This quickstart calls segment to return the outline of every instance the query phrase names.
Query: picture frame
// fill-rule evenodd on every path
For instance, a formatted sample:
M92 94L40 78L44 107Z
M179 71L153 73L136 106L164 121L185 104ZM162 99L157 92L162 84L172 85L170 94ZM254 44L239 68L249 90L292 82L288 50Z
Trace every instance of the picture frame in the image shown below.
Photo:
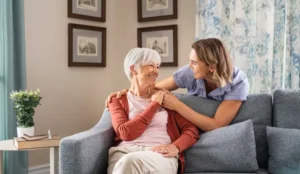
M165 26L158 26L152 27L138 28L137 31L137 43L138 47L142 47L149 48L153 49L159 52L160 55L162 60L161 67L174 67L178 66L178 36L177 25L169 25Z
M137 8L138 14L138 22L144 22L155 21L173 19L177 19L178 15L178 4L177 0L137 0L137 4L138 4Z
M96 21L101 22L105 22L106 18L106 0L68 0L68 17L82 19Z
M81 67L106 67L106 28L91 26L68 23L68 28L68 66L70 67L74 66Z

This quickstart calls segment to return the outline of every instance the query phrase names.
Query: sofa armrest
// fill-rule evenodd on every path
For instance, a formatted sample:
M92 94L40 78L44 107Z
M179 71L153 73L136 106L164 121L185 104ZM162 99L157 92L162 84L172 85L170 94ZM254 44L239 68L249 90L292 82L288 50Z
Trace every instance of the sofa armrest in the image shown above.
M96 126L89 130L66 137L61 140L60 145L60 152L59 159L60 163L59 166L60 170L60 174L85 174L106 173L108 162L108 149L112 146L113 142L114 135L114 131L111 124L104 124L110 121L110 117L107 111L105 111L101 119Z

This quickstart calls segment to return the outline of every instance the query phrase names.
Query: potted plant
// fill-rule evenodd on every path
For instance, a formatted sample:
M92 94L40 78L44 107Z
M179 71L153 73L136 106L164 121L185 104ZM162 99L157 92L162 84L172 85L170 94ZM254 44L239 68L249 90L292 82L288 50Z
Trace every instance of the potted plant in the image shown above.
M34 122L33 117L35 113L35 112L34 108L40 105L40 101L42 98L40 95L40 91L38 88L35 92L31 90L30 92L26 90L25 91L19 90L21 91L14 91L10 94L10 98L13 100L14 104L14 108L16 112L17 122L17 133L18 137L22 137L24 133L25 134L32 136L34 136Z

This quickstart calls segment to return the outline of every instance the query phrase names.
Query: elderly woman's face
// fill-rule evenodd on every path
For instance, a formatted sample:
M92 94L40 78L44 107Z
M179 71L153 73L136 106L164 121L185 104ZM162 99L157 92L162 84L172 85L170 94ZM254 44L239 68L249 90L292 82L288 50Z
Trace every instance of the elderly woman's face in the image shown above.
M137 71L137 77L141 84L146 85L154 85L158 76L159 72L159 65L154 63L152 63L147 65L141 66L142 67L138 70Z

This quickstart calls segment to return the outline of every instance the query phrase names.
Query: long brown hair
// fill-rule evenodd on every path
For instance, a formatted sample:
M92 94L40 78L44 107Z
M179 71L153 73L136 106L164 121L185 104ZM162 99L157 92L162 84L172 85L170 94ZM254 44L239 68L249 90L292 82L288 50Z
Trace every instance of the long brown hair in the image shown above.
M224 45L219 39L215 38L210 38L206 39L202 39L197 41L192 44L192 47L195 51L199 59L204 62L208 65L212 65L216 67L216 69L211 75L211 77L214 82L217 86L224 87L227 83L231 83L232 82L232 78L233 68L232 61Z

